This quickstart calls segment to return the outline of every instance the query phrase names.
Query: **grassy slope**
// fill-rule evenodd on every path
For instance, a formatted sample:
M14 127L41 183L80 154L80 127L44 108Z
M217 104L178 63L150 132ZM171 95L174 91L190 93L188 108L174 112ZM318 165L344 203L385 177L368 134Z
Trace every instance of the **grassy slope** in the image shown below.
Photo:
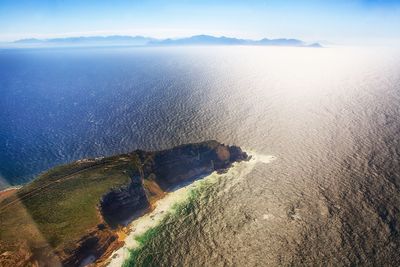
M118 187L128 184L133 172L139 173L137 167L142 165L137 153L120 155L96 161L82 161L57 167L41 175L31 183L6 198L0 198L0 255L7 251L15 252L22 248L26 249L25 241L30 243L27 247L43 247L49 244L57 250L73 248L78 240L103 221L97 210L100 198L112 188ZM162 197L164 193L153 177L148 176L145 181L145 189L151 203ZM198 144L191 144L190 148L185 146L174 148L172 154L176 153L180 155L181 151L197 154L199 148L213 149L219 144L215 140ZM153 162L154 153L149 153L142 158L143 162ZM157 152L161 155L168 155L169 150Z
M15 245L16 240L28 240L39 245L47 242L55 248L63 248L73 244L89 230L95 227L102 222L97 210L97 206L101 197L112 188L128 184L130 180L130 175L136 168L135 155L123 155L116 157L106 158L95 163L87 162L64 165L53 169L41 176L12 196L4 200L0 204L0 253L10 247Z

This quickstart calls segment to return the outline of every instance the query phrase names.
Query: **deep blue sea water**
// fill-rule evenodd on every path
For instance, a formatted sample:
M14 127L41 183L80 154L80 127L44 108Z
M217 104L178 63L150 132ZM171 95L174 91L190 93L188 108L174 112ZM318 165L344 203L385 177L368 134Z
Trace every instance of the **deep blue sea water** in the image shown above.
M227 189L218 187L208 201L196 209L192 221L179 221L155 244L153 251L160 249L160 244L166 244L158 262L167 266L213 266L342 265L396 266L400 264L400 102L400 50L391 48L322 48L224 47L172 47L168 48L112 48L0 50L0 172L4 186L29 181L37 174L53 166L88 157L104 156L136 149L160 149L183 143L213 139L277 157L272 164L260 164L246 177Z
M36 174L53 166L82 158L125 152L138 148L155 149L178 143L181 138L179 129L187 127L188 120L196 111L196 96L205 93L193 91L199 77L203 77L198 64L178 51L166 51L162 49L76 49L63 50L55 49L39 50L0 50L0 86L1 90L0 109L0 174L9 184L15 184L29 180Z

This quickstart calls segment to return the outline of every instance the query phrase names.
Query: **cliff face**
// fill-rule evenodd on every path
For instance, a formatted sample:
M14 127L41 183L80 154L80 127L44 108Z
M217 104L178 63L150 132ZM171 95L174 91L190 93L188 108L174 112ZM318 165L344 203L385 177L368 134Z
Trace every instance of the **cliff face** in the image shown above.
M154 160L149 164L145 166L145 174L155 173L156 181L159 183L160 187L167 191L172 190L182 183L186 183L205 175L208 175L214 171L222 171L230 167L233 162L239 161L247 159L247 154L238 147L234 146L227 146L214 141L209 141L203 143L179 146L168 150L156 152L151 155Z
M40 178L11 196L0 200L0 210L2 217L0 221L0 255L8 257L0 257L0 265L14 261L15 266L32 265L47 266L52 259L43 255L54 255L65 266L77 266L94 262L99 265L102 259L124 243L118 237L117 231L133 219L151 210L154 203L167 193L215 171L224 171L237 161L246 160L249 156L238 147L223 145L214 140L200 143L184 145L163 151L149 152L138 150L130 153L97 160L86 160L56 168L44 174ZM25 257L19 258L21 251L13 251L23 243L28 245L23 247ZM40 244L32 247L38 235L44 237ZM31 225L24 224L30 216L34 220ZM18 200L24 204L17 207L14 203ZM47 247L45 252L41 247ZM35 228L35 224L41 227Z
M90 264L94 262L101 257L106 255L109 256L115 250L119 248L123 245L123 242L118 240L118 235L108 227L104 225L100 224L97 229L94 230L90 233L84 236L78 241L76 245L72 250L66 249L63 251L58 253L62 262L61 266L84 266Z
M239 161L247 159L247 154L238 147L234 146L227 146L214 141L203 142L203 143L184 145L166 150L154 152L147 152L138 150L133 153L137 155L139 169L133 174L131 183L127 186L112 190L103 197L100 203L101 212L104 218L111 226L124 225L132 219L141 215L150 208L150 200L151 196L159 194L145 182L151 181L164 191L170 191L181 186L189 183L203 176L208 175L214 171L222 171L229 167L233 162Z
M149 203L141 178L138 176L133 176L130 184L121 188L113 189L110 192L103 196L100 202L100 206L101 212L106 222L113 227L119 224L127 224L129 220L134 218L135 216L139 216L145 210L149 207Z

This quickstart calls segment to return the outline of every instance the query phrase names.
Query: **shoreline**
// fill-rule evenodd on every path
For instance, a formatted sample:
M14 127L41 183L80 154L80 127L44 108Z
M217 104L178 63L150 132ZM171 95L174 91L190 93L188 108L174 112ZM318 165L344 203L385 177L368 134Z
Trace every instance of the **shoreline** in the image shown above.
M24 186L22 185L19 185L15 186L11 186L4 189L0 190L0 194L3 193L4 193L11 190L18 190L22 188Z
M16 192L22 188L24 186L20 185L22 186L14 186L8 187L2 190L0 190L0 201L2 201L4 197L5 198L11 194L12 194Z
M230 187L240 181L240 178L244 177L251 172L257 163L269 163L275 159L274 156L258 154L250 150L243 150L247 152L250 158L248 161L238 162L234 163L225 173L220 173L214 172L209 175L177 190L166 194L164 198L160 199L156 202L155 207L151 212L144 215L131 222L127 227L129 230L124 240L124 245L120 248L112 253L106 261L105 259L105 265L112 267L122 266L129 258L132 250L139 248L142 244L136 239L158 225L165 219L167 215L175 213L175 207L180 204L184 204L189 198L191 192L196 189L200 188L202 184L209 183L216 183L221 179L227 179L231 176L233 176L235 181L230 183Z
M17 191L23 187L21 186L12 186L0 191L0 202L1 202L8 197L14 194L16 194Z

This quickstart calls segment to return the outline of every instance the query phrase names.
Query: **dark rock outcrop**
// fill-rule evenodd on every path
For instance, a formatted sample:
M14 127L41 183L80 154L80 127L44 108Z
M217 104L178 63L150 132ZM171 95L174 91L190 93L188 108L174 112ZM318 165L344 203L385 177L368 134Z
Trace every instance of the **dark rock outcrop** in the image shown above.
M100 202L101 212L106 222L112 226L115 226L119 224L125 224L135 217L141 215L149 206L149 202L146 195L142 181L140 176L134 176L130 185L116 189L112 190L103 197Z
M64 250L67 256L61 256L60 258L65 258L62 262L62 266L85 266L96 261L96 260L105 255L109 255L115 250L123 246L123 242L118 241L118 235L113 231L104 225L99 225L97 230L93 231L79 240L75 248L69 251L68 249Z
M152 152L147 152L138 150L133 153L138 156L140 162L138 162L139 167L138 171L133 175L131 184L129 186L115 189L106 194L102 199L100 205L101 212L106 222L113 226L126 224L129 220L141 215L150 207L149 196L149 190L144 185L144 180L153 180L163 191L172 191L197 179L210 174L214 171L223 171L230 167L232 163L248 159L248 155L238 147L224 145L216 141L209 141L200 143L183 145L167 150Z
M216 141L210 141L206 142L179 146L171 149L157 152L154 152L152 163L146 166L145 173L147 174L154 173L158 184L165 190L168 191L172 190L182 183L187 183L203 176L208 175L214 171L222 171L230 167L233 162L245 160L248 158L247 154L238 147L234 146L229 146L221 144Z

